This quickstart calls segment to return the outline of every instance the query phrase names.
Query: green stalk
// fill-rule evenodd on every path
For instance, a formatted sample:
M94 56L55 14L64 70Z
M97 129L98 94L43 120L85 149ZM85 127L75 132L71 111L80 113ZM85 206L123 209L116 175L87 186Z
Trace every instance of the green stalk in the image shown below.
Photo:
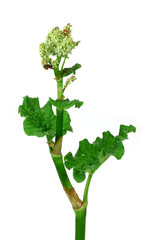
M89 187L92 176L92 174L89 174L87 180L84 191L83 201L86 202L88 202L88 195Z
M88 177L85 187L83 199L83 204L80 209L74 210L75 212L75 240L85 240L85 234L86 220L86 216L88 200L88 194L90 182L91 182L92 174L89 174Z
M66 188L69 192L72 187L73 189L73 187L69 179L63 163L62 154L57 155L53 153L52 149L53 148L49 147L50 153L52 157L54 163L60 180L63 187L64 188ZM63 110L57 108L56 111L57 115L56 122L56 130L55 145L59 139L59 138L63 136ZM54 69L54 73L57 80L57 96L59 100L63 95L63 91L62 93L63 87L63 80L60 75L59 66L58 67ZM58 58L58 62L60 63L61 59L62 58Z
M58 175L62 184L63 188L67 188L68 190L69 192L72 187L71 183L66 172L63 162L62 157L62 155L56 155L52 153L51 154L52 158L54 162Z
M59 138L63 136L63 109L60 109L56 108L56 112L57 116L56 121L56 137L55 144L59 139ZM63 79L59 79L58 81L57 79L57 95L58 99L62 99L61 98L63 95Z
M85 240L85 234L86 218L86 211L87 205L85 204L83 204L81 208L77 210L75 210L75 240Z
M51 150L51 148L50 147L50 151L59 177L63 187L67 195L71 202L73 207L76 206L81 208L77 209L74 209L75 213L75 240L85 240L85 232L86 216L87 200L87 196L90 182L91 178L90 180L91 174L88 178L85 189L84 196L84 201L81 203L81 200L77 197L76 199L76 193L72 186L67 174L63 163L62 154L58 155L54 154ZM59 139L63 136L63 110L61 109L56 108L56 112L57 116L56 121L56 131L55 144L57 143ZM62 99L63 95L63 78L61 78L59 68L55 68L54 71L57 81L57 95L58 99ZM61 68L63 68L65 61L64 62ZM79 205L77 204L82 204L80 205Z
M85 187L83 199L83 204L80 209L74 210L75 212L75 240L85 240L85 234L86 220L86 216L88 200L88 194L90 182L91 182L92 174L89 174L88 177Z
M54 154L50 147L50 152L53 160L59 177L63 187L68 189L69 192L71 188L72 188L72 186L67 174L63 163L62 154L58 155ZM57 116L56 119L56 130L55 145L59 139L63 136L63 110L56 108L56 112ZM59 100L63 95L63 91L62 93L63 87L63 80L60 75L59 66L58 67L54 69L54 73L57 80L57 96ZM60 63L61 58L58 59L59 63Z

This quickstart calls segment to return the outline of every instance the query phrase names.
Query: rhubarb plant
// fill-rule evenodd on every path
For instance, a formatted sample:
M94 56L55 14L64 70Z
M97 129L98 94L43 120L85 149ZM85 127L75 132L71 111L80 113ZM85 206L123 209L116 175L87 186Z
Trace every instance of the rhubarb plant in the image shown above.
M76 80L76 73L81 66L81 65L77 63L73 66L68 68L64 68L65 63L68 59L73 49L81 42L72 40L71 25L67 24L61 31L58 27L53 28L48 34L45 42L40 44L39 50L42 61L42 65L45 70L52 70L55 76L55 79L57 83L57 99L52 99L51 96L43 107L40 107L39 100L38 98L32 98L26 95L23 99L23 103L19 107L18 111L23 118L24 116L23 126L25 133L29 136L43 137L46 136L50 154L54 163L58 175L64 190L71 203L75 216L75 240L85 240L85 234L86 212L88 204L88 192L90 183L93 175L98 168L109 158L113 156L118 160L120 160L124 154L124 148L123 141L128 139L128 134L137 131L135 127L131 125L130 126L120 125L119 133L114 137L109 131L103 132L101 137L97 137L93 143L91 143L86 139L81 140L75 155L69 152L63 157L62 150L62 143L65 135L68 131L72 132L71 121L68 111L68 109L72 107L79 108L83 105L83 102L75 99L71 100L65 97L65 91L68 86ZM67 170L73 170L73 176L77 183L81 183L87 178L83 196L82 198L79 197L72 185L67 173Z

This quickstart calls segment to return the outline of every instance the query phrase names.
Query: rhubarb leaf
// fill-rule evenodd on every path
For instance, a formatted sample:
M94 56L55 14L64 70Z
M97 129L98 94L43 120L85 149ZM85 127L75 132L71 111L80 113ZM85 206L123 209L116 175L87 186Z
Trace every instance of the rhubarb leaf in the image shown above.
M85 180L85 175L86 173L93 174L110 156L114 156L117 160L121 159L124 154L124 147L122 142L125 138L125 134L129 133L130 132L134 132L137 130L132 125L128 126L121 125L120 128L119 135L117 136L113 136L109 131L105 132L103 132L103 137L101 138L98 137L92 144L86 139L83 140L79 142L79 147L75 155L73 156L71 152L67 153L64 158L65 162L65 165L69 170L73 168L73 175L74 179L78 182L81 182ZM123 140L123 136L124 134L124 138ZM126 137L127 139L127 134Z
M24 130L27 135L30 136L44 137L46 135L51 140L56 134L56 116L53 111L52 108L51 102L49 101L41 108L40 109L39 103L39 99L37 98L31 98L27 96L23 98L23 104L19 106L18 112L20 113L21 117L25 117L25 119L23 123ZM69 114L65 111L64 110L63 121L63 135L65 135L67 131L72 131L72 127L70 125L71 120L70 119Z
M81 66L81 65L77 63L75 65L70 68L64 68L61 72L61 76L64 77L65 77L71 74L75 74L76 70L82 67Z
M68 109L73 106L77 107L75 108L80 108L83 104L84 103L80 101L75 99L75 100L70 101L69 99L65 99L61 100L60 99L54 100L50 98L49 99L51 103L51 104L59 109Z

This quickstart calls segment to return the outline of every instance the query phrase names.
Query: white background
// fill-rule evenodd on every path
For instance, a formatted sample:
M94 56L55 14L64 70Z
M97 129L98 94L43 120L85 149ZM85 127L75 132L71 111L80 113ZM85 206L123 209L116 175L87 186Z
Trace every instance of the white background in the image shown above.
M22 124L23 120L18 114L18 105L22 103L22 97L28 95L33 98L39 96L42 107L50 96L56 99L56 83L50 70L46 71L42 68L39 53L39 44L44 41L48 32L55 26L62 28L69 22L73 25L73 40L82 40L65 66L71 66L77 62L83 65L76 75L78 80L66 89L66 97L83 100L84 104L81 109L70 109L71 116L74 133L70 133L64 138L63 153L70 151L74 153L77 149L79 140L86 138L91 142L104 131L110 130L114 135L118 133L119 124L132 124L137 127L137 132L129 135L129 140L125 141L125 154L121 161L111 158L96 172L91 183L87 219L86 239L123 240L153 240L153 159L152 155L153 143L153 90L152 86L153 72L153 5L151 0L139 0L72 1L35 1L31 0L23 1L2 1L0 8L1 37L0 51L1 55L0 62L1 69L0 106L1 111L0 126L1 130L0 173L0 240L38 240L63 239L70 240L74 239L74 214L57 177L54 166L49 154L45 138L28 137L24 134ZM77 184L72 181L81 198L84 184ZM69 174L72 179L71 170Z

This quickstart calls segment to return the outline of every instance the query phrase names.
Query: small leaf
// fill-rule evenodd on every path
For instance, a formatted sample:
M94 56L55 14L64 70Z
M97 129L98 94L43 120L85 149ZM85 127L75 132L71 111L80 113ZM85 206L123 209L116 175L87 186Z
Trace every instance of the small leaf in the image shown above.
M117 160L121 159L124 154L124 147L122 141L123 140L125 139L125 132L126 134L126 139L127 137L127 133L131 132L135 132L137 130L131 124L128 128L128 126L121 125L119 135L114 137L109 131L105 132L103 132L103 138L96 138L96 139L93 143L89 143L87 139L85 139L79 142L79 147L74 157L73 156L71 152L65 155L64 159L65 161L65 165L69 170L73 168L73 174L74 178L77 182L81 182L85 180L85 173L93 174L110 156L115 156ZM123 138L124 135L124 139Z
M25 98L24 96L23 104L19 106L18 112L20 113L21 117L25 117L25 119L23 123L24 130L27 135L30 136L44 137L46 135L50 140L55 137L56 133L56 116L53 112L51 103L49 100L41 109L40 107L38 98L31 98L27 96ZM67 131L72 131L72 127L70 125L71 120L68 113L64 110L63 119L63 135L65 135Z
M61 72L61 76L64 77L65 77L73 73L74 75L76 71L76 70L82 67L81 66L81 65L77 63L78 64L76 64L70 68L64 68Z
M54 100L50 98L49 99L52 105L58 108L59 109L68 109L73 106L77 107L75 108L80 108L83 104L84 103L80 101L75 99L75 100L70 101L69 99L65 99L61 100L57 99L58 100Z

